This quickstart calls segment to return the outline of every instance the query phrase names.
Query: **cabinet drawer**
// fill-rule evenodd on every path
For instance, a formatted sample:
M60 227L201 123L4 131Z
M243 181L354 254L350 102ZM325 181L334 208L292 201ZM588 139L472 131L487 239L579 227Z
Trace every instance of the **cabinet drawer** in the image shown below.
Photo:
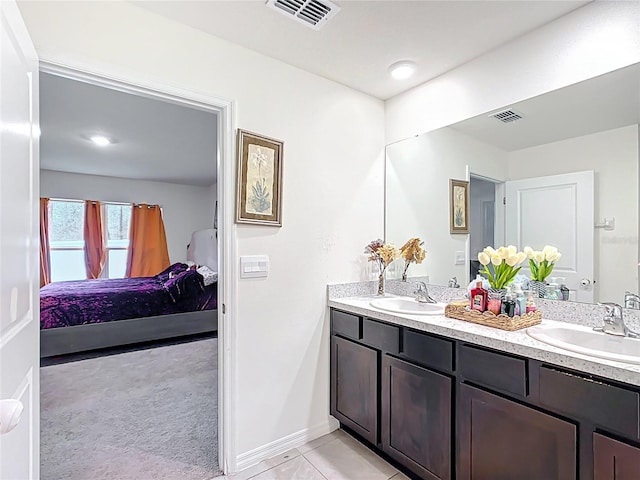
M425 334L405 329L403 336L403 342L402 355L406 358L429 367L448 372L453 371L453 342L448 340L435 337Z
M363 333L362 340L366 343L382 350L383 351L395 354L399 354L399 344L400 336L399 328L395 326L386 324L366 318L363 321Z
M490 351L468 345L461 345L459 352L459 371L465 379L479 384L521 397L525 397L528 393L527 360L523 358L509 356L509 355Z
M640 397L636 392L570 373L546 367L540 367L540 401L542 405L578 418L584 419L606 428L635 439L639 439L640 421L639 417Z
M334 310L331 311L332 328L332 333L337 334L357 340L362 339L361 330L361 317L356 315Z

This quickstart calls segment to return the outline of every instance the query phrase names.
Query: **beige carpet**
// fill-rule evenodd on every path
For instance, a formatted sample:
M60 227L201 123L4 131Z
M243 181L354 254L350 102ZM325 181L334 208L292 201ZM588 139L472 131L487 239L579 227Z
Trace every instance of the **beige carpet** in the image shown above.
M41 480L123 480L168 479L206 480L220 474L217 464L217 339L214 338L41 367Z

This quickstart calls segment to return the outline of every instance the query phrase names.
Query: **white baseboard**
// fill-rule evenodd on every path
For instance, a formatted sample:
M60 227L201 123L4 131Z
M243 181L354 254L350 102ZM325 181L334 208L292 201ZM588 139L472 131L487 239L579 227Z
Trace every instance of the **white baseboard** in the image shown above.
M339 428L339 423L334 417L329 417L326 422L316 426L304 429L259 447L243 453L237 456L236 462L237 472L259 463L264 460L277 456L293 448L296 448L306 443L329 433Z

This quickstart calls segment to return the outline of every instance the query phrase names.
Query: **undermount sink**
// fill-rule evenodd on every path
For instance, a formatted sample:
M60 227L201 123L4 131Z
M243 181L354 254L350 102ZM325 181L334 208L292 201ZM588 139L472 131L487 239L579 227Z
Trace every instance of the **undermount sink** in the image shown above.
M541 324L527 329L527 334L533 338L547 344L571 351L600 358L627 363L640 364L640 339L621 337L594 331L590 328L571 324L561 325L547 325Z
M378 309L398 313L420 315L440 315L444 314L445 303L423 303L408 297L388 297L374 300L370 302L370 305Z

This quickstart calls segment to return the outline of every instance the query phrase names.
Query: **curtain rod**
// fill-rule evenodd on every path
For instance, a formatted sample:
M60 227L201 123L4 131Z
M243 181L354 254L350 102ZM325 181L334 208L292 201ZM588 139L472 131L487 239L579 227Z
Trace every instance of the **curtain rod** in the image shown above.
M144 203L121 202L109 201L99 201L104 204L119 205L129 205L137 207L141 207ZM71 199L55 197L49 197L50 202L51 201L73 202L78 203L83 203L87 200ZM158 207L162 208L162 205L158 204L147 204L149 208L153 208ZM96 203L98 201L93 200L92 203Z
M162 205L156 204L143 204L145 203L140 204L134 203L133 206L138 208L142 208L143 205L146 205L148 209L149 208L154 208L159 207L157 208L162 208Z

